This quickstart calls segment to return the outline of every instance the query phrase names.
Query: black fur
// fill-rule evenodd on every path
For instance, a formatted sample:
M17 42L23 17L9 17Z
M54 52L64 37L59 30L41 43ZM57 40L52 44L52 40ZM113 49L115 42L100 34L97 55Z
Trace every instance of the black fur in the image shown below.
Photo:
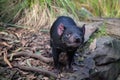
M60 16L60 18L59 16L53 24L50 30L50 35L51 41L50 39L50 44L52 48L52 50L54 62L55 67L58 68L59 66L59 54L62 52L66 52L68 57L68 65L70 69L71 67L71 63L73 59L75 53L78 47L83 44L84 40L85 27L84 26L80 28L81 27L78 27L72 18L65 16ZM63 28L60 28L60 32L58 31L60 26L61 27Z

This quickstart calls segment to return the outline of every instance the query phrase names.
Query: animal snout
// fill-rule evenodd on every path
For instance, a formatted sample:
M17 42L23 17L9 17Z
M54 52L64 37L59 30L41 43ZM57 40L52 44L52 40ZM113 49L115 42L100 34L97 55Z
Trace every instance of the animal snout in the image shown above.
M78 36L75 40L76 43L80 43L81 41L79 37Z

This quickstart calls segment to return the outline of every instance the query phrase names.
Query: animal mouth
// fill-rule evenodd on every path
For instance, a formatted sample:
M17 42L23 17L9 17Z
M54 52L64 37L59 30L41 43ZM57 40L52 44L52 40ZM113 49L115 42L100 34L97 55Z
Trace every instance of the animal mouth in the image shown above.
M66 45L70 47L78 47L82 44L79 42L80 43L76 42L73 42L71 43L67 43Z
M64 44L69 47L79 47L82 43L81 44L81 39L79 38L77 38L73 40L69 40L63 41Z

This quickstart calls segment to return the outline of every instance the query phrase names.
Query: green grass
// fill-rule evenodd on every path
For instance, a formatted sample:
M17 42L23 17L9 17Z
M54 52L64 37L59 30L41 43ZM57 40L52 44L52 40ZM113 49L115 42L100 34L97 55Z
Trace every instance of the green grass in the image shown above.
M27 3L25 1L17 0L18 1L14 0L0 0L0 13L1 17L0 15L0 21L5 22L7 23L12 21L15 17L19 16L20 12L25 8L28 7L26 5Z
M40 30L40 29L45 27L43 26L50 25L46 28L49 28L52 22L54 21L55 17L62 15L71 15L71 13L74 17L78 18L77 15L78 14L74 11L76 10L75 6L73 2L68 0L0 0L0 22L2 22L6 24L10 24L9 23L13 25L15 24L24 28L24 26L29 26L28 28L34 29L36 30Z
M20 25L26 26L30 26L37 27L36 29L40 27L45 25L46 23L48 24L53 23L50 21L53 21L55 16L65 15L67 14L69 16L76 17L78 19L82 20L86 19L85 20L90 17L113 17L120 18L120 0L0 0L0 22L9 23L16 23Z
M102 17L113 17L120 18L120 0L74 0L74 2L75 2L78 9L80 10L82 6L83 7L89 11L95 16Z
M51 14L52 17L52 15L55 16L59 13L56 13L57 7L58 7L63 8L66 12L68 11L75 16L77 16L77 14L75 12L75 7L72 1L66 0L56 0L58 1L54 0L16 0L18 1L14 0L0 0L0 12L1 18L0 16L0 21L6 22L10 22L18 16L21 15L21 12L28 8L28 9L32 9L35 4L36 6L39 2L39 6L38 8L40 7L44 10L47 6L47 9L51 12L47 14ZM60 10L59 8L57 9ZM36 13L37 15L37 12Z
M97 33L98 37L99 37L107 35L106 30L106 25L104 24L99 28L98 35Z

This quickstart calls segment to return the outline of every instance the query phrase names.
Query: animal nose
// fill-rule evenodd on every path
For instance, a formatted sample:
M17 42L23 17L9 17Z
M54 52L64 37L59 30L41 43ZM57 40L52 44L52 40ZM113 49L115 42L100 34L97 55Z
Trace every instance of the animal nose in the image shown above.
M76 38L75 42L78 43L80 43L80 38Z

